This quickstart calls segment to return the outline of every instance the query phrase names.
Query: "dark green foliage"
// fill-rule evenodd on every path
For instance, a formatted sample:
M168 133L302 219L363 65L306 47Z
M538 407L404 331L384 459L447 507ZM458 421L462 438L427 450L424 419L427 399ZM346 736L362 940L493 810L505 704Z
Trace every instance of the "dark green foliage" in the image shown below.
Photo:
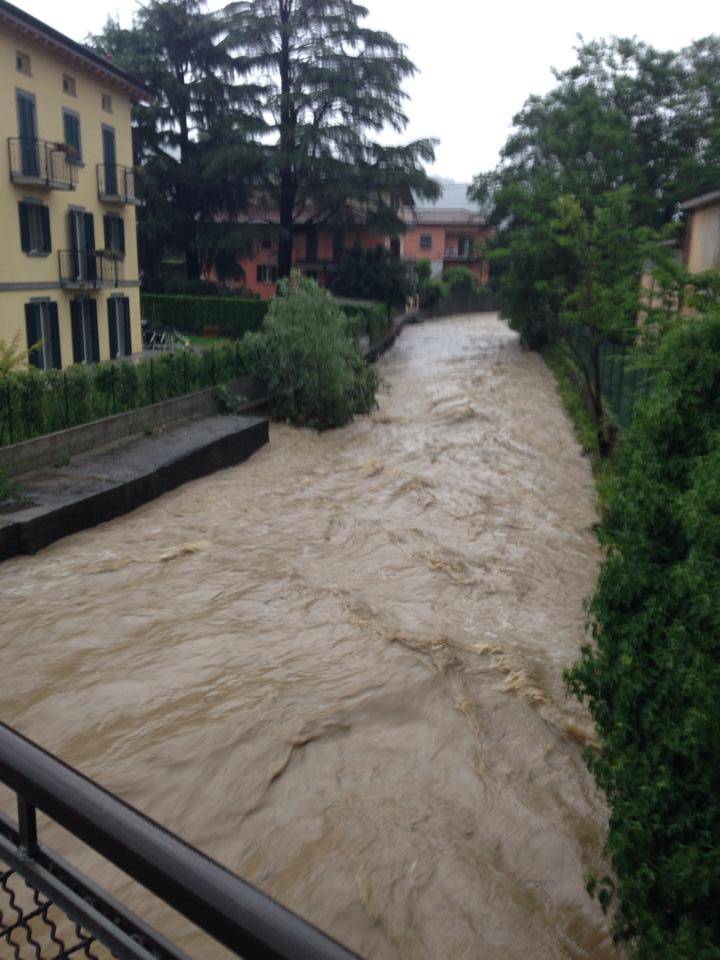
M292 263L292 246L299 211L304 222L331 223L338 229L367 220L368 228L399 233L403 228L397 203L411 189L422 196L437 197L439 187L425 175L422 164L434 158L433 140L422 139L402 146L384 146L373 138L385 128L400 132L405 128L403 81L416 71L402 45L386 32L370 29L362 23L369 11L352 0L236 0L227 6L228 39L237 54L235 67L247 81L258 81L262 115L268 119L268 136L263 143L264 166L260 177L262 193L279 215L279 276L288 276Z
M245 344L253 374L268 382L271 411L275 417L319 429L342 426L356 414L368 412L376 402L377 374L366 363L358 347L356 337L345 316L329 294L313 281L294 273L291 278L280 282L280 296L273 301L261 331L246 337Z
M388 330L392 317L392 311L382 304L376 304L370 307L358 306L343 306L343 311L347 318L349 328L355 336L366 335L371 343L378 339Z
M350 250L345 252L338 263L332 276L331 289L338 296L372 300L392 306L402 306L409 291L406 269L399 258L394 256L386 249L379 245L366 251L360 244L355 244Z
M603 536L609 550L590 609L595 644L583 647L581 659L566 677L571 690L589 704L601 741L601 751L588 757L592 770L609 800L611 816L607 847L618 882L615 930L643 960L718 960L720 956L720 549L720 313L679 323L667 335L658 353L656 386L623 438L615 482L610 493Z
M232 347L196 352L190 350L160 355L136 364L126 362L74 366L65 371L42 372L32 367L27 370L15 372L0 380L0 445L20 441L81 424L209 387L223 384L249 373L244 346L239 343Z
M223 13L208 10L203 0L153 0L138 7L131 29L122 29L118 21L109 18L101 34L88 39L98 52L112 56L114 62L147 85L158 97L154 104L134 107L134 154L143 171L138 183L144 203L138 210L139 257L146 277L158 275L165 251L177 251L183 256L187 278L199 278L203 259L212 260L217 248L215 215L231 213L243 206L262 151L248 140L266 127L259 113L256 85L240 83Z
M448 295L448 287L443 281L437 278L429 277L420 281L419 288L419 302L421 308L430 308L434 307L443 299Z
M240 338L247 332L259 329L267 312L269 303L258 300L245 300L229 297L220 298L164 295L160 294L142 294L141 299L141 311L143 318L149 320L153 326L165 326L174 327L185 333L202 333L205 326L217 327L221 336Z
M461 295L478 293L480 289L480 282L476 274L468 268L463 266L454 266L445 271L443 279L451 295Z
M557 199L563 195L573 196L589 218L601 198L624 186L628 190L631 226L659 229L673 217L677 201L716 186L720 139L717 117L720 98L720 40L711 36L677 52L660 51L638 41L619 38L580 44L575 66L556 74L556 87L544 96L531 96L514 119L514 131L507 140L497 169L476 177L471 193L487 218L498 226L489 247L492 264L492 283L500 298L503 313L530 346L541 347L556 337L565 293L578 287L576 266L556 244L551 224Z

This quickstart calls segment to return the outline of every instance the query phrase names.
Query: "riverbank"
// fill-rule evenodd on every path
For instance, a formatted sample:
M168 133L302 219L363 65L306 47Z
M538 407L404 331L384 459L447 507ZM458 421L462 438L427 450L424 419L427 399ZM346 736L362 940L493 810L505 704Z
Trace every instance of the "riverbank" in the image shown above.
M592 529L597 519L592 475L561 408L550 371L492 314L410 324L380 363L379 409L340 430L317 433L272 423L271 442L244 464L184 486L120 519L4 564L0 612L6 636L6 669L0 708L9 723L372 960L426 960L482 956L484 960L616 960L607 920L586 894L584 876L605 869L600 853L608 815L581 757L593 729L585 710L566 697L561 671L575 661L584 636L583 600L595 585L600 554ZM51 843L180 942L190 954L218 960L225 955L77 851L66 838L50 836Z
M241 416L197 418L147 436L135 437L111 448L77 456L70 462L23 475L21 481L22 502L0 514L0 561L24 553L34 553L61 538L120 516L190 480L242 462L269 441L268 418Z

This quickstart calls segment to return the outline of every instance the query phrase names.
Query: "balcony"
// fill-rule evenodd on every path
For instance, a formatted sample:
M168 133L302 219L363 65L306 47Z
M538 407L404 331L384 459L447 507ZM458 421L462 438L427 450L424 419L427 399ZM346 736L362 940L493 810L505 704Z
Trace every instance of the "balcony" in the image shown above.
M10 178L14 184L50 189L73 190L77 183L77 167L70 161L67 145L42 140L16 137L8 139Z
M135 189L135 168L114 164L97 164L97 176L98 196L101 202L116 204L131 204L135 205L139 203Z
M447 261L464 262L474 261L480 259L479 253L470 248L463 249L451 248L444 251L443 259Z
M116 257L97 251L86 252L71 249L58 251L59 263L59 277L61 286L70 289L97 289L103 287L117 287L120 281L124 279L123 272L123 262Z

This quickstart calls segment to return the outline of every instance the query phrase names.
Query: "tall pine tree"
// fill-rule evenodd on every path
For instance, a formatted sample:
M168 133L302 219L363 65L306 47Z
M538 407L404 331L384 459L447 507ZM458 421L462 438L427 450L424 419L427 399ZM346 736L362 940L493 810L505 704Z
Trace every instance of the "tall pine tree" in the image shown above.
M368 29L361 24L368 10L350 0L238 0L227 7L229 45L236 49L236 67L242 76L261 85L262 113L268 124L268 137L264 140L266 161L263 188L279 217L279 275L290 274L294 234L300 220L341 226L354 208L372 226L398 232L402 229L399 200L408 187L425 197L437 197L438 189L421 166L434 158L433 140L422 139L402 146L383 147L373 138L386 127L400 133L406 126L402 82L415 71L402 46L387 33Z

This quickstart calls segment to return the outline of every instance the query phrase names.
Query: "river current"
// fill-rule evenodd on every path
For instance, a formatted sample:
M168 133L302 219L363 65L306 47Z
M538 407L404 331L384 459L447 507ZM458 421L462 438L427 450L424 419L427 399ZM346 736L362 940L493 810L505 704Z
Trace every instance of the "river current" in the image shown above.
M583 600L594 587L600 555L592 527L597 518L592 476L556 394L552 375L493 314L482 314L409 326L380 364L379 409L346 428L321 434L272 424L270 444L246 463L184 486L129 515L57 543L36 556L14 559L0 567L1 718L362 954L376 960L615 958L606 918L584 890L585 874L598 869L607 813L580 755L593 736L589 716L565 694L561 671L575 660L584 635ZM203 960L226 955L51 828L45 837Z

